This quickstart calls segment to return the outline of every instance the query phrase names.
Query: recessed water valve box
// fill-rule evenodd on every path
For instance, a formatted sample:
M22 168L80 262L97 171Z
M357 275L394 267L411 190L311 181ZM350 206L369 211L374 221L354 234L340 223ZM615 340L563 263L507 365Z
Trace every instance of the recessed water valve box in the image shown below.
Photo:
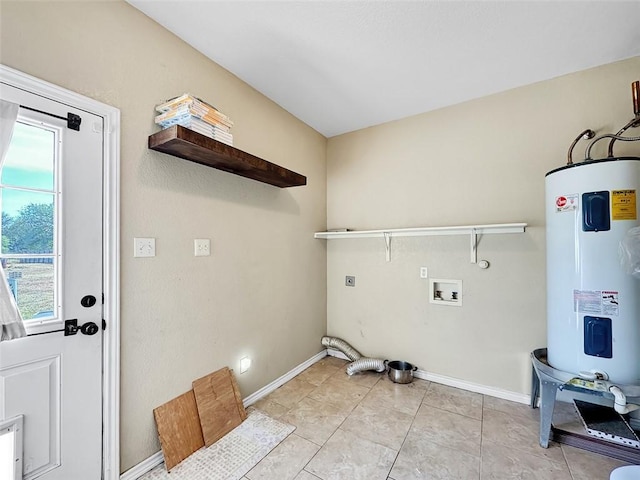
M430 303L453 306L462 306L462 280L440 279L430 279L429 284L429 299Z

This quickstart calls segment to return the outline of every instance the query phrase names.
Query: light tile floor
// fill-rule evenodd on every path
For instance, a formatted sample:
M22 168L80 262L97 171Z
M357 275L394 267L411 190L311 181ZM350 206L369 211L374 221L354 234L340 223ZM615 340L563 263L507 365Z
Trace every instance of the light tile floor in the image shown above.
M333 357L326 357L254 405L273 417L296 426L296 430L245 476L243 480L414 480L422 479L473 480L608 480L611 470L625 463L613 459L555 443L545 450L538 445L538 410L532 410L528 406L417 379L409 384L402 385L391 382L384 374L365 372L349 377L345 372L346 361Z

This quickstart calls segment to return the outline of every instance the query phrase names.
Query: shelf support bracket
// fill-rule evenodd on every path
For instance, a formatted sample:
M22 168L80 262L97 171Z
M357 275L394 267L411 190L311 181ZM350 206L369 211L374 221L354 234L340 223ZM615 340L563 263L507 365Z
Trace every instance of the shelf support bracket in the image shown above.
M391 233L389 232L383 232L385 243L386 257L386 261L389 262L391 261Z
M472 228L470 234L470 260L472 264L476 264L477 262L477 233L475 228Z

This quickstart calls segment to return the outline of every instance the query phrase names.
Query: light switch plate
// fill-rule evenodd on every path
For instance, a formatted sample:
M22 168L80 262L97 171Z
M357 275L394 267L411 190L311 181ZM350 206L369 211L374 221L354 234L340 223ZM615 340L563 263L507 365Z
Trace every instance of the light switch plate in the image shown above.
M194 256L210 256L211 252L210 247L210 239L194 239Z
M134 238L134 257L155 257L155 238Z

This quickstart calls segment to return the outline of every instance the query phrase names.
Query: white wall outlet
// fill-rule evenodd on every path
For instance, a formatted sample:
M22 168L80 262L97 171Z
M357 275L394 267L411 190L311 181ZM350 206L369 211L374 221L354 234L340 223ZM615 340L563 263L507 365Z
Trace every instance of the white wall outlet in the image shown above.
M429 284L429 299L430 303L451 306L462 306L462 280L438 279L430 279Z
M428 277L428 268L426 267L420 267L420 278L423 279L427 279Z
M155 257L155 238L134 238L134 257Z
M210 239L194 239L194 256L210 256L211 253L210 248Z

